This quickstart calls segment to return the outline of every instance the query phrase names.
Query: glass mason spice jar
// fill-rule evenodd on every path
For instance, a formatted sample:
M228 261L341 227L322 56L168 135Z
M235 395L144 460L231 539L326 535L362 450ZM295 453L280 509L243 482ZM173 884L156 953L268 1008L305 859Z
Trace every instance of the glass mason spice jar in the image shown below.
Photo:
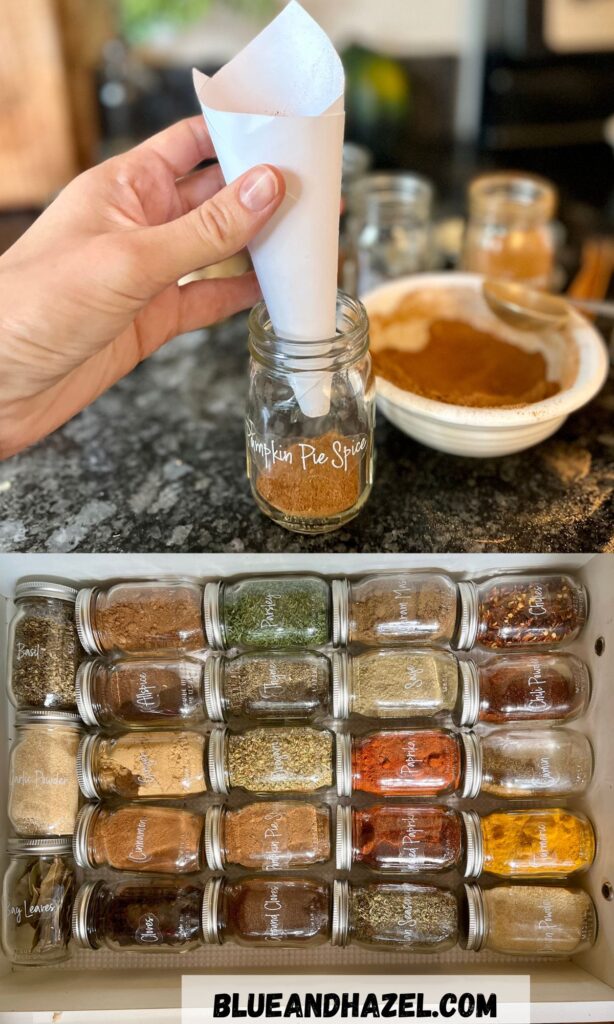
M68 959L68 945L71 935L70 924L75 888L75 877L71 854L71 842L69 837L55 838L46 837L34 839L8 839L10 862L4 877L3 892L2 946L11 963L19 965L46 965Z
M584 792L591 780L593 769L593 757L591 745L586 736L574 729L561 727L553 729L495 729L481 737L471 733L464 734L467 745L471 747L471 755L467 763L463 795L471 799L480 792L499 797L514 799L570 796Z
M322 646L329 643L331 636L331 592L329 582L320 576L308 575L279 574L267 576L253 576L230 582L211 582L206 585L204 602L207 640L213 650L244 649L281 649Z
M75 710L75 674L83 653L76 633L74 609L77 592L76 588L49 581L28 581L17 583L14 598L16 609L10 625L8 644L9 657L8 674L8 692L10 701L19 709L32 708L68 710Z
M369 650L354 656L345 651L336 651L333 655L333 714L335 718L346 718L353 714L375 718L395 718L430 717L440 714L450 714L456 706L459 693L459 668L457 658L449 652L433 650L428 651L392 649Z
M210 869L221 871L231 864L257 871L275 871L309 867L329 860L331 855L331 824L329 806L296 801L265 801L246 805L237 809L219 806L209 808L206 817L205 842L207 863Z
M352 942L369 947L387 948L393 950L397 947L417 953L440 953L457 945L459 925L458 900L451 891L431 885L391 882L381 882L352 885L345 881L336 881L333 892L332 941L334 945L345 946Z
M360 303L339 292L337 304L337 334L334 338L313 342L279 338L273 331L264 303L255 307L249 319L250 383L246 419L247 469L254 499L261 510L285 529L308 534L319 534L335 530L355 517L368 499L373 483L375 390L370 358L367 313Z
M476 644L493 649L536 646L556 646L573 641L579 634L586 621L588 605L587 594L582 584L572 576L557 574L537 575L507 575L495 576L480 584L470 581L463 581L458 584L461 597L462 610L456 647L467 651Z
M558 652L551 654L526 653L518 654L498 654L479 664L469 661L461 662L462 684L462 698L458 711L457 719L460 725L470 726L478 722L495 725L514 721L533 722L551 721L556 722L568 721L583 714L588 705L590 697L590 676L587 666L575 656L567 653Z
M407 572L396 573L374 573L355 580L334 580L332 584L333 612L333 642L337 646L355 643L367 646L381 646L413 643L434 644L450 644L455 636L458 614L458 586L448 575L431 572Z
M182 808L141 803L114 805L87 804L81 809L73 838L74 857L78 865L84 868L110 867L118 870L155 873L186 874L202 871L205 866L204 839L205 817Z
M397 729L371 732L362 736L338 735L336 739L336 771L338 796L350 796L354 790L380 796L430 796L451 794L461 790L463 795L474 779L476 751L475 737L469 733L457 733L442 729Z
M333 785L334 775L334 734L328 730L319 730L304 726L272 726L265 728L254 728L235 733L229 732L226 727L217 727L210 735L208 755L209 778L214 792L227 794L230 789L237 788L253 793L313 793Z
M76 758L82 732L82 724L78 715L62 711L45 711L39 710L17 712L15 723L15 736L10 755L9 776L8 817L16 833L23 836L63 836L72 834L79 805L79 790L76 767Z
M462 864L466 856L465 813L442 805L432 806L385 803L365 808L337 807L336 864L338 870L349 871L353 864L359 864L373 871L417 874L452 870Z
M330 687L331 665L327 656L316 651L298 650L293 652L252 652L229 658L223 654L213 653L206 659L204 686L205 704L210 721L224 721L231 717L247 717L263 719L308 719L320 713L328 713L330 706Z
M595 907L589 895L583 890L558 886L499 886L486 890L476 885L467 885L463 942L464 948L477 951L485 949L510 955L536 955L569 957L589 948L596 939L597 919Z
M206 645L203 625L202 586L188 580L127 581L104 588L98 587L81 589L78 593L75 610L77 629L81 643L88 654L116 654L145 655L151 652L177 652L202 650Z
M203 926L205 941L211 944L221 944L229 939L243 946L301 947L322 945L330 940L331 892L328 884L319 880L304 878L283 878L247 877L235 882L220 878L212 879L206 884L203 905Z
M124 799L179 798L207 792L206 765L207 738L198 732L183 730L150 730L129 732L112 736L86 735L80 744L76 761L76 770L80 788L88 799L115 797Z
M146 727L165 728L200 725L208 719L204 705L203 662L187 657L151 657L147 659L121 658L112 660L103 658L88 659L81 664L77 676L76 687L77 705L81 716L87 725L109 729L134 729Z
M592 864L595 853L595 833L586 815L561 808L531 809L496 811L481 818L473 811L465 812L464 821L467 832L467 855L465 877L478 876L483 872L506 878L532 878L563 877L586 870Z
M114 882L98 881L84 883L77 892L72 919L72 934L75 944L80 948L97 949L103 947L119 952L126 950L174 952L183 952L200 947L203 941L202 929L203 889L201 885L178 879L153 878Z

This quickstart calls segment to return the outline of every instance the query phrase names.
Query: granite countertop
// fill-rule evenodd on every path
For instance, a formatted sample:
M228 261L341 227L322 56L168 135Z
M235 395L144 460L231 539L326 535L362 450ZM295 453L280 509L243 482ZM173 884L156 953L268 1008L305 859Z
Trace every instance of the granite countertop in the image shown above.
M240 316L213 331L176 339L48 439L0 465L0 551L95 552L215 551L464 552L541 552L614 551L614 373L598 399L570 419L555 437L528 452L499 459L475 460L447 456L416 444L378 415L376 484L370 502L356 520L335 534L310 539L286 532L266 519L253 504L246 478L242 416L247 366L245 320Z

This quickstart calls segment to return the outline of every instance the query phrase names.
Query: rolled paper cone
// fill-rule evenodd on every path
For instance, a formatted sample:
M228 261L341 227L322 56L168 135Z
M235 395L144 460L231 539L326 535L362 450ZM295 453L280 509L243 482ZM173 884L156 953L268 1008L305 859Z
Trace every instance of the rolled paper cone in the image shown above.
M305 343L305 356L324 357L328 347L322 343L336 336L336 312L344 111L344 71L339 57L325 33L297 2L292 0L274 21L212 78L194 70L194 85L225 179L230 182L258 163L277 165L285 175L287 194L279 210L249 248L274 330L280 339ZM316 367L314 371L293 376L294 392L304 414L311 417L328 414L332 374Z

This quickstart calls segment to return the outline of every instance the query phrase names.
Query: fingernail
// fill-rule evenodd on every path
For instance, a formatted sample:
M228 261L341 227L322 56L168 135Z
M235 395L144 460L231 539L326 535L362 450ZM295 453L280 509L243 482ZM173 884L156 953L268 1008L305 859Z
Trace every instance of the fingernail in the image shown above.
M241 184L239 194L241 203L249 210L253 212L263 211L277 196L279 189L279 183L277 177L269 167L262 166L253 169L246 177Z

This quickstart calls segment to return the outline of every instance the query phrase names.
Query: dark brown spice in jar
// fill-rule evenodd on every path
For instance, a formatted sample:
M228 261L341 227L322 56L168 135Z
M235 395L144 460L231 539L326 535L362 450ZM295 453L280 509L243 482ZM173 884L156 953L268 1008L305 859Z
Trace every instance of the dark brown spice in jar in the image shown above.
M99 658L84 662L80 667L77 679L77 696L80 714L87 724L107 728L127 728L151 725L158 727L171 727L183 725L197 725L206 720L202 689L203 664L195 659L181 658L118 659L113 661Z
M510 721L564 721L578 716L585 710L589 696L589 677L587 667L573 655L558 653L554 654L538 654L498 655L481 664L478 669L480 694L479 721L487 723L500 724Z
M510 646L555 645L569 642L577 636L586 620L587 606L585 590L579 582L566 575L545 575L541 576L498 576L478 586L479 618L477 643L490 648L502 648Z
M328 884L305 878L277 878L255 877L224 883L221 904L220 928L223 938L230 938L242 945L264 945L297 946L321 944L328 940L330 925L330 893Z
M142 803L115 806L86 804L81 810L76 828L75 849L77 862L83 867L97 868L107 866L118 870L153 873L186 874L199 871L203 866L203 840L204 816L182 808Z

